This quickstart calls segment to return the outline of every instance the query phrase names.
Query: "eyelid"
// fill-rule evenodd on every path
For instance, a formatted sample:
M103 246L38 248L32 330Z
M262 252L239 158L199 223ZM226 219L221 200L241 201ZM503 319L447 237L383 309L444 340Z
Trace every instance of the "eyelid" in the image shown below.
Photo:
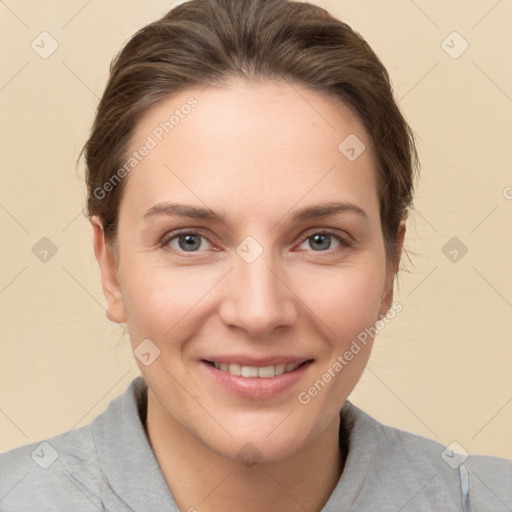
M209 238L206 234L206 230L202 228L198 227L189 227L170 231L164 234L159 241L158 244L160 247L167 248L170 242L176 238L182 235L199 235L203 238L207 240L209 244L215 245ZM180 254L186 254L188 251L181 251ZM191 251L190 254L192 254L195 252L205 252L203 251ZM173 249L170 250L174 251Z
M316 234L322 234L332 236L344 247L352 247L354 243L353 239L347 232L346 236L341 235L339 231L332 228L316 228L314 227L309 229L301 235L299 245L303 244L307 239ZM193 235L199 235L208 241L209 244L215 245L204 232L207 231L201 228L188 227L168 232L162 236L158 244L165 249L168 247L169 242L182 235L192 234ZM336 249L332 250L329 249L325 251L312 251L319 254L324 253L328 254L336 251ZM188 254L199 254L206 251L190 251ZM188 251L179 251L179 254L187 254ZM168 249L173 252L177 252L173 249Z
M331 228L323 228L312 228L307 230L303 235L304 240L313 235L314 234L328 234L348 244L354 243L355 242L351 236L345 231L337 229Z
M342 249L345 248L352 247L355 242L351 236L347 233L345 237L337 230L330 228L312 228L302 235L299 245L301 245L309 238L316 234L328 235L336 239L340 244ZM336 251L341 249L337 249L328 249L324 251L311 251L319 254L331 254Z

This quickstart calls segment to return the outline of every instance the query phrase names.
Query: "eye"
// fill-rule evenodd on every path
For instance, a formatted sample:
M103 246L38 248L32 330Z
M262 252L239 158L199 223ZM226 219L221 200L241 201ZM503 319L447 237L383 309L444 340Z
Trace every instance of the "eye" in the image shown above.
M338 245L332 250L350 246L350 242L346 239L335 233L328 231L318 231L308 236L301 245L305 243L309 243L309 248L311 248L316 252L323 252L327 251L331 249L333 238Z
M211 243L200 233L187 231L175 234L164 238L160 244L164 247L168 247L177 252L203 252L198 250L205 247L204 241L211 245Z
M198 232L192 231L183 231L170 233L164 236L160 244L164 249L179 253L198 253L206 251L212 248L213 244L208 240L206 236ZM305 248L306 250L313 249L314 252L323 252L334 251L351 246L351 242L338 234L330 231L323 230L314 232L306 237L299 248L308 242L309 246ZM333 239L337 245L333 248L332 245Z

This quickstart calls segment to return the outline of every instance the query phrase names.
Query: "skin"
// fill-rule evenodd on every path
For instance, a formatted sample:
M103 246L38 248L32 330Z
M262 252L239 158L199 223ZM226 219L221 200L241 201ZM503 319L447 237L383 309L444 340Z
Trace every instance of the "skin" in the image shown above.
M117 257L108 251L99 217L93 217L94 246L107 304L107 316L114 321L127 324L134 349L146 338L157 346L161 353L148 367L136 360L149 387L147 430L154 453L180 510L214 511L321 510L339 480L344 461L338 446L339 411L361 376L371 351L372 340L305 406L296 397L313 385L364 329L371 326L392 307L393 285L406 228L402 225L396 237L397 261L386 261L380 218L372 144L359 119L349 108L300 85L281 82L250 83L237 81L224 88L189 89L156 105L140 119L131 142L133 150L140 147L155 127L194 95L199 105L129 173L120 208ZM314 359L297 384L272 398L261 400L236 396L204 374L201 358L214 354L245 354L260 357L277 354L306 355ZM208 208L225 214L227 222L163 215L142 219L149 208L166 201ZM299 208L341 201L360 206L366 216L350 211L292 223L289 216ZM158 241L181 227L200 233L194 251L187 253L178 236L162 247ZM366 144L366 150L352 163L337 148L349 134L354 134ZM254 262L246 263L235 250L250 235L264 250ZM236 453L250 441L262 457L251 468L241 463ZM327 229L352 242L346 247L332 235L328 249L311 238Z

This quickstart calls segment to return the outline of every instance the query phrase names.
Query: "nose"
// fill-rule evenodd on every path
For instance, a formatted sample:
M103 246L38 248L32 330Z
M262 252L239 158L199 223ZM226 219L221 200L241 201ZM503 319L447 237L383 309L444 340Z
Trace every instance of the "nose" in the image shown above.
M256 337L263 337L271 335L276 328L294 325L298 318L297 299L287 281L286 273L282 266L273 261L270 251L265 251L254 261L249 263L235 253L234 258L234 269L227 275L226 290L220 309L220 316L224 323L231 328L237 327L245 331L248 335Z

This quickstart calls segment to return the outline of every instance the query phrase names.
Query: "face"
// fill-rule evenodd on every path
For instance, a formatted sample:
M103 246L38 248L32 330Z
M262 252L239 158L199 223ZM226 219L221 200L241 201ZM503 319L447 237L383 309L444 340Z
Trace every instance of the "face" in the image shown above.
M370 327L391 307L394 266L386 262L371 141L354 113L321 94L282 82L260 84L235 82L228 88L189 89L155 106L138 123L129 152L152 146L128 174L119 214L118 262L105 250L99 220L94 220L96 253L100 266L110 319L127 323L133 348L147 354L136 361L149 387L154 416L188 433L212 451L232 458L246 442L254 443L264 460L279 460L304 447L336 420L340 409L361 376L371 351L371 337L348 362L344 355L364 329ZM367 147L358 157L338 149L341 142L352 133ZM172 129L164 124L175 113Z

